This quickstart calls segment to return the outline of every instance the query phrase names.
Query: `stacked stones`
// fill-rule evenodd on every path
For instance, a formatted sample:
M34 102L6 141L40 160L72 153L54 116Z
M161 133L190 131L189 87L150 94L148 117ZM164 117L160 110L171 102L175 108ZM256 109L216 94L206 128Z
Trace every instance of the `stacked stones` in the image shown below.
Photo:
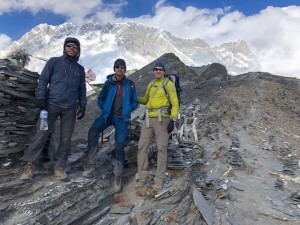
M8 59L0 59L0 155L7 155L11 153L16 153L24 150L25 146L29 138L34 132L38 109L34 99L34 92L39 76L38 74L17 66L13 62Z

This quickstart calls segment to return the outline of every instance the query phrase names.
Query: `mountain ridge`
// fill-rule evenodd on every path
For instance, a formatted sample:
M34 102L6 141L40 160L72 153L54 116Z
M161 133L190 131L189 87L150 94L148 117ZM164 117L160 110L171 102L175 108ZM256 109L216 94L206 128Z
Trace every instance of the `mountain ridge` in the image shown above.
M220 63L225 66L230 74L235 75L242 72L259 71L260 67L258 61L250 50L246 42L240 40L211 47L202 39L184 39L176 37L170 33L159 28L151 27L131 22L112 24L108 23L104 24L97 24L89 22L80 27L77 27L71 23L66 23L56 26L41 24L35 27L27 33L22 36L19 40L14 42L5 50L0 52L0 57L5 57L18 49L25 49L30 54L36 57L48 59L53 56L61 55L63 50L62 47L64 39L68 36L74 36L80 40L82 48L80 62L87 70L92 69L97 76L98 81L103 81L107 74L111 73L111 66L116 58L124 58L128 65L128 69L139 69L165 53L175 53L186 65L195 66L201 66L213 63ZM40 72L45 63L31 57L31 62L27 68L33 71Z

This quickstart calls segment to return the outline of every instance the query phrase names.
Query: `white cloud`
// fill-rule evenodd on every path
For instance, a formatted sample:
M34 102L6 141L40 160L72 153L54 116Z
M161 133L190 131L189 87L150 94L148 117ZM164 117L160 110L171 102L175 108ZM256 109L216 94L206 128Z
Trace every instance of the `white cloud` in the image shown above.
M28 11L34 14L38 12L45 11L50 11L56 14L62 15L67 17L69 21L77 25L81 25L87 17L98 10L101 10L102 4L102 0L54 0L48 1L50 0L6 0L0 2L0 15L4 13L15 11Z
M6 49L12 42L11 38L4 34L0 34L0 51Z
M164 6L160 1L156 6L156 11L154 16L145 16L133 19L127 18L115 18L115 22L124 22L130 19L131 21L161 28L170 32L176 36L184 38L199 38L203 39L211 45L215 45L240 39L245 40L260 62L262 71L284 76L291 76L300 78L300 65L299 61L300 57L300 19L300 6L291 6L283 8L273 7L269 7L254 15L250 16L246 16L240 12L236 11L230 12L228 8L211 10L205 9L198 9L194 7L188 7L184 10L170 6Z
M80 26L84 21L89 20L102 23L113 23L130 21L147 25L161 28L168 31L177 37L186 38L199 38L203 39L211 45L218 45L222 43L240 39L244 40L248 43L250 48L257 57L261 65L263 71L267 71L275 74L289 76L296 76L300 79L300 63L298 63L300 56L300 25L299 21L300 17L300 6L290 6L285 8L269 7L254 15L250 16L246 16L242 13L238 11L232 11L229 7L225 8L218 8L213 10L205 9L201 9L190 6L184 9L177 8L168 4L166 0L157 0L154 10L154 15L145 15L135 18L124 18L116 16L121 12L123 7L128 3L124 0L120 0L109 4L103 4L102 0L87 0L83 1L79 0L42 0L38 1L34 0L10 0L0 2L0 13L20 10L26 10L34 13L44 10L48 10L66 16L70 22Z

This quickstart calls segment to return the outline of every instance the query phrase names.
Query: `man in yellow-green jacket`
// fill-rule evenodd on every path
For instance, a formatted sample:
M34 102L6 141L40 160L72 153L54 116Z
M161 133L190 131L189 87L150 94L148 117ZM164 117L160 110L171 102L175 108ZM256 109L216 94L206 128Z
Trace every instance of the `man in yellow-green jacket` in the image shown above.
M157 166L153 188L156 191L160 191L163 187L167 163L167 148L169 139L168 126L170 124L174 124L179 112L179 103L174 83L165 77L165 64L161 61L157 61L153 69L155 80L148 84L144 97L139 97L137 101L141 104L146 105L146 115L142 125L141 133L138 145L138 154L137 158L138 164L138 180L136 185L137 189L143 187L149 179L148 168L149 164L148 159L148 147L152 138L153 134L155 134L157 145L158 154L157 157Z

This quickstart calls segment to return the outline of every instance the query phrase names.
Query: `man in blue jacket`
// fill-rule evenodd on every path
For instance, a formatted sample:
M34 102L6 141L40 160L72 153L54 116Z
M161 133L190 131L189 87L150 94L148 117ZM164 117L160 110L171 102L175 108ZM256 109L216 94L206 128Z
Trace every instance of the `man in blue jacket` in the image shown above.
M110 126L113 125L115 129L115 138L116 142L115 155L116 162L114 166L114 173L115 177L114 188L114 192L120 192L122 187L122 177L124 169L126 136L127 134L127 127L131 116L131 112L137 108L138 104L136 89L134 83L125 76L126 68L126 62L122 59L117 59L114 64L113 68L115 73L111 75L108 75L103 88L100 93L98 99L98 104L102 111L102 114L97 118L95 120L88 132L88 164L86 170L81 174L85 177L91 177L94 171L97 160L97 154L98 142L100 133Z
M80 43L78 39L70 37L65 39L63 49L63 55L60 57L53 57L48 60L40 76L35 95L37 106L42 110L48 110L48 124L49 130L42 130L38 129L29 146L25 151L24 155L21 159L27 163L21 176L20 179L24 180L33 178L34 168L34 163L39 157L48 138L49 132L52 132L54 124L59 116L61 122L60 131L61 137L56 156L57 160L54 166L54 175L59 179L66 179L67 175L64 170L65 162L67 161L70 150L71 138L75 127L76 115L78 120L82 119L85 114L85 109L87 101L86 96L85 69L78 62L80 55ZM37 126L40 122L39 120Z

